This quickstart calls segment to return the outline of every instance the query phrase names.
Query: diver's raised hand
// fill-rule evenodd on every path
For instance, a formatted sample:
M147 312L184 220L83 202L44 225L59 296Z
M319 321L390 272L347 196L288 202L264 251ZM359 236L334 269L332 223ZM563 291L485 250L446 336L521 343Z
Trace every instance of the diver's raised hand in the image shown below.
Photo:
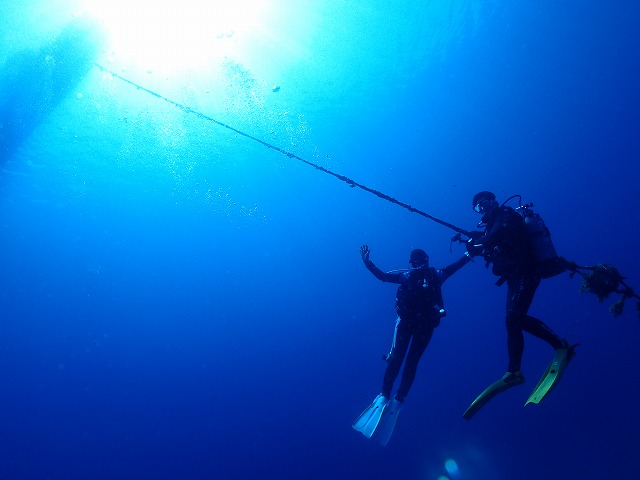
M369 259L370 254L370 250L368 246L368 245L365 244L360 247L360 253L362 260L366 263L370 262L370 257Z

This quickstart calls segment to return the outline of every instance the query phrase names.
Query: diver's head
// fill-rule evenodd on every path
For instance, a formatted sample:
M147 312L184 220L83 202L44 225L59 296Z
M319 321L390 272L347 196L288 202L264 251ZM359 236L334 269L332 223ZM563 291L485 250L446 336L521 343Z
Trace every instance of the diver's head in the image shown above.
M472 201L472 205L475 212L485 214L495 209L498 205L495 194L491 192L487 191L482 191L475 194Z
M429 256L424 250L420 249L415 249L411 251L409 262L412 268L418 268L427 267L429 263Z

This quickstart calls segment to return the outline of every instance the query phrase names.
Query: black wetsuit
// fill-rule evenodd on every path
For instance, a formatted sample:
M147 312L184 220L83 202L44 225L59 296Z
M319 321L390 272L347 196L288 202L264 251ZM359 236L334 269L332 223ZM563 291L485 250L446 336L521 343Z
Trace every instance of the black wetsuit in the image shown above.
M527 314L542 276L537 268L528 237L525 231L522 217L510 207L503 206L484 216L482 220L486 225L485 233L477 242L483 245L483 256L492 266L492 272L501 278L497 284L507 283L508 289L506 309L506 323L509 360L508 371L515 372L520 370L524 346L523 330L545 341L555 349L563 347L567 344L544 323Z
M396 400L403 401L409 390L415 378L418 363L432 336L434 328L439 325L441 314L438 310L443 307L442 301L441 288L442 283L470 260L465 256L456 262L440 270L427 267L405 271L387 273L382 271L369 260L365 262L365 266L379 279L385 282L400 284L396 301L396 309L398 314L392 347L390 353L387 358L388 364L384 375L382 393L385 397L390 398L393 385L398 375L406 355L406 360L400 385L396 395Z

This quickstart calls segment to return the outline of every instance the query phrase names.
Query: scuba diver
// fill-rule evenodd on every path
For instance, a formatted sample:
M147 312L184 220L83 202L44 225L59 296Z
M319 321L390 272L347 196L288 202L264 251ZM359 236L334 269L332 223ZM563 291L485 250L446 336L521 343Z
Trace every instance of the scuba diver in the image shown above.
M399 284L396 297L396 307L397 317L391 352L383 358L388 362L384 375L381 393L374 400L354 422L353 427L368 438L375 438L383 447L387 444L394 430L398 415L415 377L418 363L432 336L434 330L440 323L440 319L446 314L442 300L441 285L453 274L469 262L471 258L469 252L457 261L442 269L429 268L429 257L424 250L416 249L411 252L409 260L409 269L387 272L381 270L370 260L370 250L366 244L360 247L360 253L365 266L375 277L384 282ZM392 399L392 389L404 360L404 367L399 387Z
M548 231L537 214L525 210L524 216L505 204L499 205L493 192L483 191L474 195L472 204L474 211L482 215L480 224L485 230L472 236L467 243L467 252L473 257L482 256L492 268L492 273L499 277L498 286L506 282L508 288L506 314L507 344L509 361L506 373L478 396L464 414L464 418L469 419L496 394L524 382L521 367L524 345L524 331L543 340L555 350L554 359L526 404L539 403L556 384L573 354L575 346L554 333L545 323L527 314L536 290L542 279L570 269L569 262L556 255ZM531 230L539 226L543 227L535 236Z

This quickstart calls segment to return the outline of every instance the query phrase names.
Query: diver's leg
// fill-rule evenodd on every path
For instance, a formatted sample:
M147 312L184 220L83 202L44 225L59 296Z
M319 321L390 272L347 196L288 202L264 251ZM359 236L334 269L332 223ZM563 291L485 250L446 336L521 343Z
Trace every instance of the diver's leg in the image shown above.
M520 370L522 357L524 348L523 323L533 299L536 290L540 282L540 277L536 275L513 275L507 281L508 288L507 299L506 330L507 328L507 342L509 361L508 372L516 372Z
M522 329L527 332L543 340L549 344L555 349L564 348L568 347L568 342L555 333L543 322L528 315L521 320Z
M396 399L402 402L408 393L415 378L419 361L422 355L429 343L433 333L433 327L422 326L413 336L403 371L400 385L396 395Z
M385 397L390 398L392 389L399 372L408 347L411 336L408 330L406 322L399 318L396 325L394 335L394 341L390 352L387 358L387 366L385 371L383 380L382 393Z
M549 344L555 349L566 347L567 343L547 326L544 322L529 315L527 313L541 279L538 275L532 275L530 276L523 276L520 283L519 292L514 309L518 314L520 329L537 337L543 340Z

